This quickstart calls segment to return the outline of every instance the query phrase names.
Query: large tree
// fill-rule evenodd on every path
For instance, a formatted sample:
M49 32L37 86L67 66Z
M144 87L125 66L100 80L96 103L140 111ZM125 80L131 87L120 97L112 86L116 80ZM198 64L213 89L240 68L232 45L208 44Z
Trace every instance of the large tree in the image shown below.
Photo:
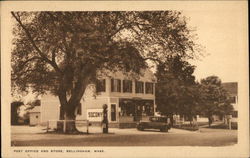
M203 79L201 79L200 90L200 91L202 98L202 102L200 102L201 109L201 113L208 117L209 122L209 126L210 126L213 120L212 121L212 116L216 114L219 115L223 115L223 116L231 113L233 109L233 106L231 105L229 100L230 98L228 93L222 86L220 78L216 76L208 76L207 78Z
M18 88L24 91L29 87L35 92L40 94L50 92L58 96L61 106L61 119L75 119L75 112L85 91L86 86L90 83L94 82L98 77L99 72L115 71L119 70L125 73L140 74L140 70L148 67L147 61L151 60L156 63L163 62L167 59L172 56L178 55L186 59L194 57L196 45L194 41L194 35L192 29L188 27L186 18L177 11L147 11L143 12L12 12L13 19L17 22L13 30L14 35L12 57L12 85L13 89ZM75 130L75 124L67 128L68 132Z
M159 111L163 114L168 115L172 118L173 114L178 114L182 115L187 116L192 120L193 116L197 113L197 105L199 97L197 91L197 83L195 82L195 78L193 74L195 67L183 59L179 56L175 56L166 60L165 63L160 63L157 68L156 77L157 77L156 96L156 101Z

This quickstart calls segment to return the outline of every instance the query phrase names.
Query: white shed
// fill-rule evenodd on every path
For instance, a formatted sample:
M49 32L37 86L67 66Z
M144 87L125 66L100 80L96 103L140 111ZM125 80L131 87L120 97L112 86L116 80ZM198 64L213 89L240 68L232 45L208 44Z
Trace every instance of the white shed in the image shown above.
M35 106L34 108L29 111L30 124L31 126L38 125L40 122L40 116L41 118L40 114L41 116L40 110L40 106Z

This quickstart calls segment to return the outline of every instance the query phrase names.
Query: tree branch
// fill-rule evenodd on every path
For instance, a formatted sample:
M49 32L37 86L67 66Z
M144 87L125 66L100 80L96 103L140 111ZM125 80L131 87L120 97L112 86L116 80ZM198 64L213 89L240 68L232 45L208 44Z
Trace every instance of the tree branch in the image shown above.
M62 32L62 37L63 35L62 41L64 45L65 49L65 52L68 57L70 56L70 51L69 46L66 41L66 35L67 37L66 33L68 32L64 31L65 29L63 29ZM48 12L45 13L48 14L53 21L53 22L58 21L59 21L59 20L57 16L56 18L52 13ZM65 21L61 20L60 22L62 22L64 27L64 28L67 27L65 28L70 29L71 33L72 32L74 31L63 22ZM54 23L52 24L56 27L58 26Z
M149 60L160 63L161 61L158 59L151 57L146 57L148 58L143 58L144 61Z
M115 32L114 32L107 37L110 39L112 39L113 35L114 36L119 32L125 28L127 23L122 24Z
M19 71L21 71L27 63L33 60L43 60L43 58L35 56L33 57L28 59L22 63L19 67Z
M52 59L51 59L53 63L56 63L55 59L56 53L56 49L57 51L56 47L52 50L51 54L52 52Z
M42 53L42 51L38 48L33 39L29 31L23 24L20 19L20 17L19 18L14 13L15 12L11 12L12 15L20 25L22 27L26 34L28 38L32 45L38 53L44 60L45 61L51 65L56 71L57 72L61 74L62 74L62 71L61 71L56 63L48 59L44 53Z

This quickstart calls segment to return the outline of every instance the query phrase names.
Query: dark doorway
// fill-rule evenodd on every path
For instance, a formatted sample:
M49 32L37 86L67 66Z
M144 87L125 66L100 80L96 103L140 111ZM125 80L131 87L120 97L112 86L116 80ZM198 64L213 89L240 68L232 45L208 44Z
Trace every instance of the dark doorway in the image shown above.
M111 121L116 121L116 104L111 104Z

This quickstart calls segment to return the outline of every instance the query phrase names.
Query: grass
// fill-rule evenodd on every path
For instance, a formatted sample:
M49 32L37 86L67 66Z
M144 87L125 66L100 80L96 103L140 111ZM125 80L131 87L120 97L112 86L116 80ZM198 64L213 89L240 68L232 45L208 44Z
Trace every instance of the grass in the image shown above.
M195 131L199 129L199 126L195 125L187 124L184 124L180 125L174 125L174 128L182 129L191 131Z
M229 126L226 124L222 123L217 125L213 125L209 127L206 128L219 129L229 129ZM232 122L231 127L231 129L238 129L238 125L237 122Z

